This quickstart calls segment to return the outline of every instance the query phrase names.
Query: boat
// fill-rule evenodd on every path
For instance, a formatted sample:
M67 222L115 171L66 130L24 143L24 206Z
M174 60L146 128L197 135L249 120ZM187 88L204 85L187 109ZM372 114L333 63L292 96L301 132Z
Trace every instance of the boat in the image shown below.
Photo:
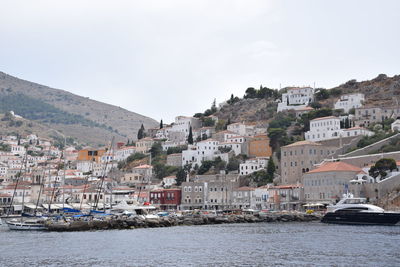
M43 219L28 219L24 220L20 219L13 219L6 221L6 223L10 230L46 230L47 228Z
M326 223L340 224L363 225L394 225L400 222L400 213L385 211L381 208L377 206L371 204L367 204L367 200L364 198L356 198L351 194L344 194L343 198L335 205L327 206L327 212L321 220L321 222Z

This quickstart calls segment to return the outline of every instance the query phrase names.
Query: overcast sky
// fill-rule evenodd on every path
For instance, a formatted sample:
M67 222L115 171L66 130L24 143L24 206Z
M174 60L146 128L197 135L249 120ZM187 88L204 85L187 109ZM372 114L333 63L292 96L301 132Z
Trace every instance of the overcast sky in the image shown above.
M180 1L86 0L38 0L32 1L0 0L0 71L25 79L119 106L164 122L171 122L176 115L192 115L208 108L215 97L219 103L229 98L231 93L242 97L246 88L264 86L276 88L294 85L307 85L330 88L352 79L362 80L371 79L384 72L390 76L400 73L400 1L350 1L287 1L215 0L205 1L184 0Z

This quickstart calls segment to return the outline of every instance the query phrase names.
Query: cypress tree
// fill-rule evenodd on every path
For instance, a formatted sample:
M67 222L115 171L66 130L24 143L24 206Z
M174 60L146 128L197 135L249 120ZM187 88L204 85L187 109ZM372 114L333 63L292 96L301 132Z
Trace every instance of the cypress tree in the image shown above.
M160 129L163 129L163 120L161 119L160 125Z
M190 125L189 133L187 141L188 141L188 144L193 144L193 137L192 128Z
M139 140L145 137L145 129L143 124L142 124L140 129L139 130L137 135L137 139Z
M275 170L275 166L272 156L271 156L268 162L267 169L267 178L268 182L272 182L274 177Z

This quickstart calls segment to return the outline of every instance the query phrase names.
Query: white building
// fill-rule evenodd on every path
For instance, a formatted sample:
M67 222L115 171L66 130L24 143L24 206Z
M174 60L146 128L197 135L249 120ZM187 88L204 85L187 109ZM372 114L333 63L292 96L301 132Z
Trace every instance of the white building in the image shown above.
M13 155L18 155L22 156L25 155L26 150L24 146L18 145L11 145L11 153L15 154Z
M171 187L171 186L176 184L176 177L174 176L168 176L163 178L163 183L165 188L167 187Z
M352 94L342 95L338 101L334 104L335 109L342 109L345 111L344 112L348 113L350 109L355 108L361 107L363 102L365 99L364 94L360 93L355 93L357 94Z
M255 133L255 126L254 124L238 123L232 123L227 126L227 130L231 132L238 134L236 135L247 136L253 136Z
M269 158L267 157L257 157L259 158L250 159L245 161L245 163L240 164L239 167L240 175L248 175L252 173L266 168L268 163Z
M364 128L360 127L355 127L347 129L341 129L340 124L340 118L332 116L317 118L310 121L310 130L305 133L305 139L311 141L320 141L338 138L343 137L353 137L361 135L370 136L374 135L374 133Z
M115 151L114 155L114 159L117 161L121 161L127 159L128 157L136 152L136 147L132 146L126 146L128 147L123 147Z
M398 119L392 123L391 126L392 131L400 131L400 119Z
M340 119L337 117L332 116L328 116L328 117L317 118L310 121L310 130L305 133L305 139L311 141L319 141L337 138L340 137Z
M187 150L182 151L182 166L187 164L191 164L200 166L202 163L202 161L209 160L213 160L220 156L223 161L228 162L229 160L229 153L222 153L219 151L220 143L219 141L212 139L208 139L199 142L194 146L189 146Z
M201 121L197 118L193 117L179 116L175 118L175 121L171 128L172 129L168 132L180 132L185 134L185 138L187 138L189 134L190 127L192 127L192 132L195 128L196 129L201 127Z
M282 100L279 104L278 102L278 107L277 111L280 112L280 111L289 110L294 109L292 110L302 109L304 108L313 101L314 97L314 89L310 87L303 87L301 88L291 88L287 90L287 93L282 94Z

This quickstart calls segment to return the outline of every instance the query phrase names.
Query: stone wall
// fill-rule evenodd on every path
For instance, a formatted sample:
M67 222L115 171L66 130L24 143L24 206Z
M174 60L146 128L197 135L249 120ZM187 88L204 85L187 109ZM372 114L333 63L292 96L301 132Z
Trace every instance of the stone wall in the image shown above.
M392 139L400 138L400 133L399 133L392 136L377 142L363 148L361 148L359 149L346 154L340 156L346 157L350 157L355 156L365 155L369 153L373 152L379 149L383 146L389 144Z

